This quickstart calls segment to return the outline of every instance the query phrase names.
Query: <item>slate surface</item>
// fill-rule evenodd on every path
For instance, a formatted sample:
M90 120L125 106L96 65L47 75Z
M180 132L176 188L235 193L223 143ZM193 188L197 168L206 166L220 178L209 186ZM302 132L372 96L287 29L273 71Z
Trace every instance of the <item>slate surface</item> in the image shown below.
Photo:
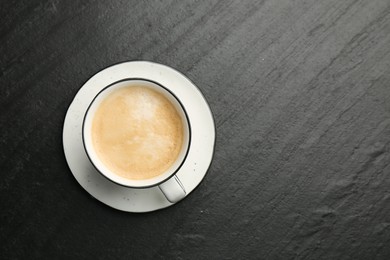
M0 259L112 259L390 259L390 2L386 0L347 0L305 1L301 0L223 1L2 1L0 5L0 207ZM187 75L202 91L209 102L216 120L217 140L214 160L204 181L188 198L171 208L148 214L132 214L116 211L91 198L78 184L67 167L62 148L62 125L67 108L79 88L90 76L107 66L126 60L149 60L172 66Z

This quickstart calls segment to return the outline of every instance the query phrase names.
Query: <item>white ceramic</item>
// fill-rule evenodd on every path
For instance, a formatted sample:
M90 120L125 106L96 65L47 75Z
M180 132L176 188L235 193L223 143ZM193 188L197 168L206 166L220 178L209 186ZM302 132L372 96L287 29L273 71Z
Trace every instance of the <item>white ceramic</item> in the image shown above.
M156 82L147 79L131 78L117 81L103 88L97 95L90 104L84 117L82 131L83 143L88 157L97 170L104 176L110 180L120 185L132 188L147 188L159 185L159 187L169 201L173 203L177 202L185 197L186 192L181 183L179 178L175 175L180 169L184 162L188 154L190 144L191 132L190 121L183 105L177 97L165 87ZM166 97L175 108L181 118L183 125L183 143L178 156L176 160L171 167L159 175L149 179L131 180L118 175L110 170L99 158L94 148L91 134L94 115L102 102L106 97L117 90L133 86L142 86L158 92Z
M99 72L86 82L76 95L67 112L64 123L63 136L63 141L65 156L71 171L78 182L87 192L100 201L116 209L131 212L145 212L152 211L167 207L174 204L169 202L157 186L140 189L131 188L116 184L101 175L90 162L83 146L82 137L82 125L84 116L90 104L96 95L105 87L115 82L128 78L143 78L159 83L171 91L179 99L186 111L191 125L191 137L188 154L180 169L172 179L180 179L180 183L188 196L204 178L212 159L215 141L215 128L213 118L209 106L198 88L187 78L177 71L164 65L143 61L134 61L114 65ZM172 190L172 182L164 183L166 189Z

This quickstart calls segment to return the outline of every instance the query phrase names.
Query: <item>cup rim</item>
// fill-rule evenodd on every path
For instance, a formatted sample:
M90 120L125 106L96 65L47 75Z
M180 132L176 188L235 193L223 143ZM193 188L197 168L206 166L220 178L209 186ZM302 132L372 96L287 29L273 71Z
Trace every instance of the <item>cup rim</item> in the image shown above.
M149 188L157 186L165 182L174 176L180 170L187 158L189 151L191 147L192 134L192 130L190 120L187 112L185 107L175 93L166 87L159 83L153 80L148 79L139 77L132 78L124 78L115 82L111 83L100 90L93 98L89 104L85 112L83 117L82 128L82 141L84 149L89 160L98 173L108 180L112 182L121 186L130 188L141 189ZM184 114L186 122L188 126L188 142L185 153L180 163L174 171L169 175L165 178L159 181L149 185L141 185L137 186L127 185L114 180L105 174L99 169L91 158L86 145L85 136L85 124L87 116L93 104L99 95L107 89L119 83L127 81L136 81L134 80L145 81L154 84L168 92L178 103L182 110Z

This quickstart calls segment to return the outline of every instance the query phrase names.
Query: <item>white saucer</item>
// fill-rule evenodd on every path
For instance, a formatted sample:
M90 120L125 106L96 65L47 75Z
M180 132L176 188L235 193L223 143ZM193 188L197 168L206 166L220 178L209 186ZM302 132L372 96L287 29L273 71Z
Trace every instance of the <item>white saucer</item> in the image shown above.
M98 173L90 162L83 147L82 140L82 121L88 106L98 92L111 83L126 78L143 78L155 81L170 89L180 99L188 114L192 129L192 138L189 152L185 163L177 174L186 190L187 195L194 190L204 177L211 162L214 150L215 138L215 130L214 121L209 106L198 88L184 75L173 69L164 65L142 61L134 61L114 65L99 72L89 79L77 93L66 114L63 131L63 143L66 160L72 173L80 185L92 196L103 203L116 209L131 212L148 212L164 208L173 205L167 200L158 187L143 189L135 189L123 187L108 180Z

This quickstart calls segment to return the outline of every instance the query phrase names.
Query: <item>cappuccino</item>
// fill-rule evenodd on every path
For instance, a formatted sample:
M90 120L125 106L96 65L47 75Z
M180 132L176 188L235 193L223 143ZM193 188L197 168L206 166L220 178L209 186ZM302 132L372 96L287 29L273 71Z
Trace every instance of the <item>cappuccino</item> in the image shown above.
M136 85L117 89L104 98L98 107L93 117L92 122L91 134L93 147L98 157L110 171L122 177L133 180L141 180L153 178L163 173L170 168L177 159L182 149L184 132L182 119L173 104L162 94L148 87Z

